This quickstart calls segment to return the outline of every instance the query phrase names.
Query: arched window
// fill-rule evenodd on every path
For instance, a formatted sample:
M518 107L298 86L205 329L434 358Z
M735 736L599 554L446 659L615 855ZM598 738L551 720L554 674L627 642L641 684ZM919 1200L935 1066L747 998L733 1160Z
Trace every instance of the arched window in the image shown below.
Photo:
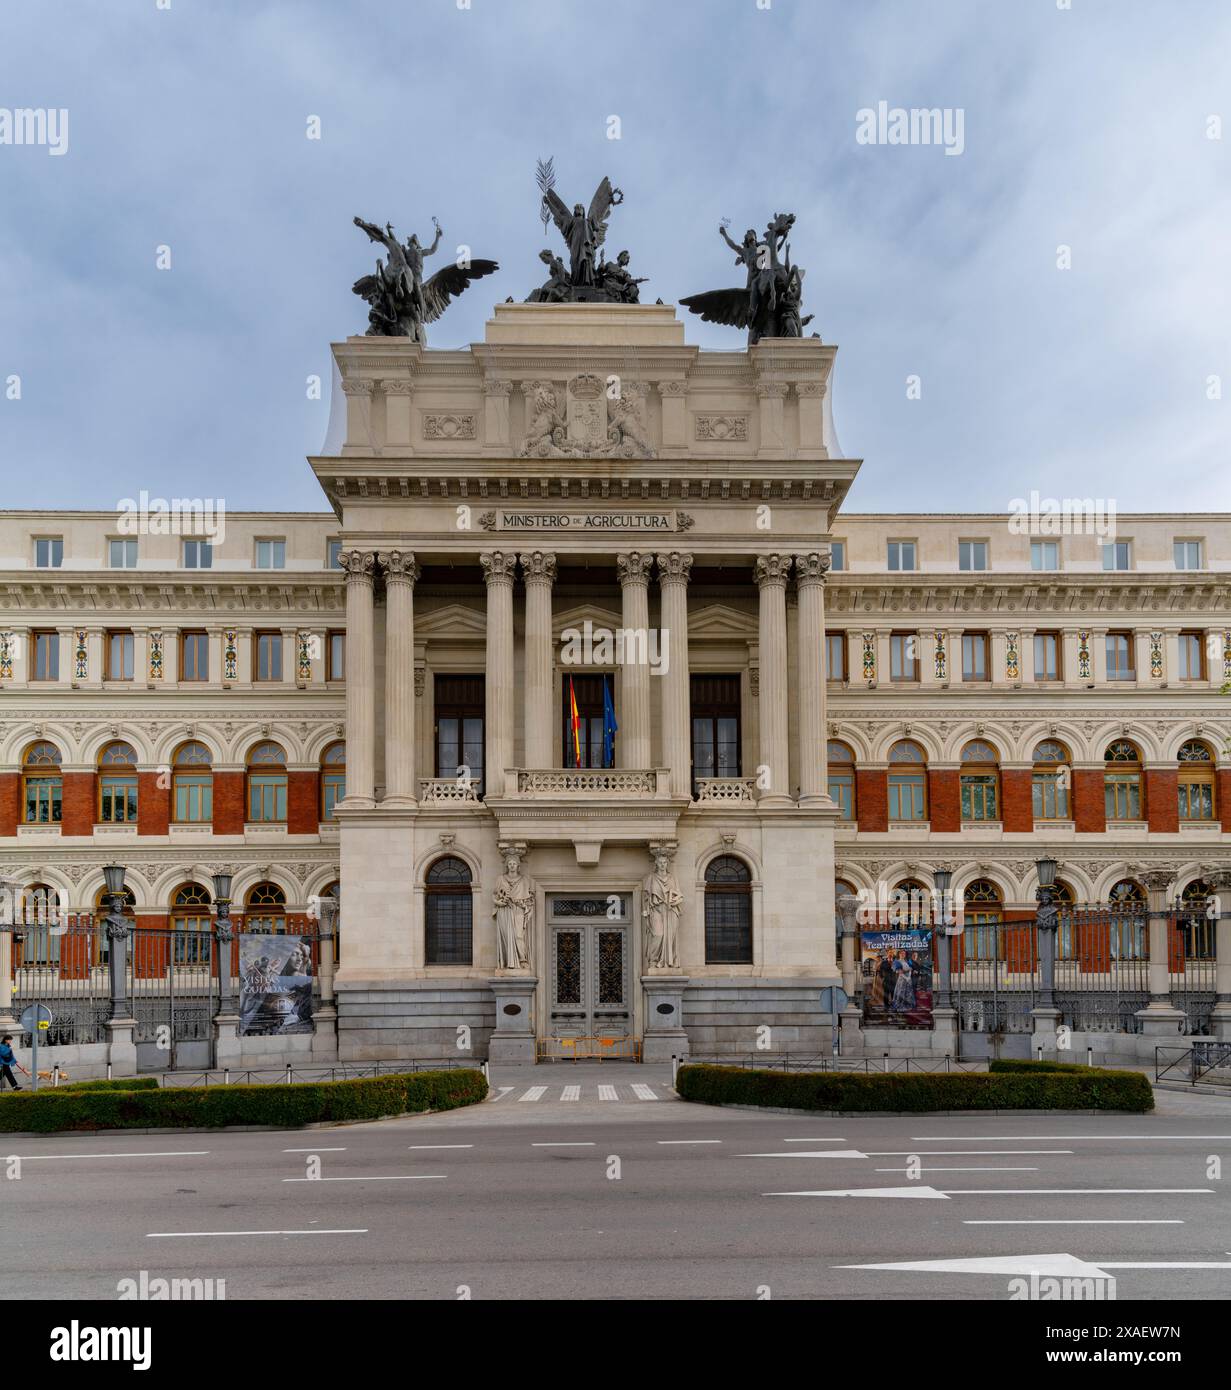
M201 884L187 883L176 890L172 897L171 925L174 933L174 964L179 965L209 965L212 899L210 894Z
M24 824L57 824L61 822L62 793L61 754L57 746L50 742L40 741L29 745L22 759Z
M137 818L138 789L136 752L129 743L117 741L106 745L100 755L98 765L99 823L134 823Z
M831 740L827 744L828 772L828 789L830 798L840 807L842 821L855 821L856 814L854 755L849 746L841 741Z
M735 856L721 855L711 861L705 871L705 948L707 964L753 964L751 890L751 874L746 864Z
M321 762L321 820L325 821L333 819L335 806L345 795L345 742L339 741L329 745L322 753Z
M1147 916L1148 898L1144 887L1134 880L1124 879L1115 883L1109 892L1108 899L1111 910L1110 953L1114 959L1143 960L1147 958Z
M1215 815L1215 792L1214 757L1210 746L1202 740L1189 740L1182 745L1178 755L1179 765L1178 778L1179 818L1183 821L1211 821Z
M970 961L989 961L1004 959L1003 925L1003 904L1001 892L994 883L986 879L976 879L966 887L963 894L964 906L963 957Z
M246 895L244 930L249 933L270 933L281 934L286 932L286 896L284 891L273 882L265 881L255 885Z
M54 888L44 883L35 883L23 891L19 907L14 907L12 924L17 930L14 937L14 965L54 965L59 963L62 934L59 930L59 895Z
M208 748L200 742L191 741L180 744L172 757L172 820L177 823L208 823L212 821L212 760Z
M471 965L473 961L473 900L471 871L465 862L452 855L435 860L426 874L425 913L425 962L430 965Z
M1177 924L1183 945L1185 960L1212 960L1215 956L1215 931L1217 918L1209 914L1218 910L1218 890L1204 878L1196 878L1184 887L1180 896L1180 914Z
M907 739L896 742L889 751L888 798L888 819L900 821L925 821L927 817L926 782L926 756L922 747L915 741Z
M904 879L895 886L890 895L890 930L897 930L930 925L932 898L930 890L916 879Z
M1108 746L1105 753L1105 812L1107 821L1137 821L1142 819L1142 770L1140 754L1135 744L1128 740L1117 740Z
M1033 752L1033 774L1032 783L1033 815L1034 821L1067 821L1070 817L1070 798L1071 772L1069 751L1064 744L1054 739L1045 739L1036 745Z
M285 751L277 743L267 741L255 745L249 754L247 766L247 819L249 823L258 822L285 823L287 816L287 776Z
M960 777L961 797L961 819L968 822L996 821L999 817L999 788L998 755L992 745L981 739L975 739L966 744L961 753L962 768Z

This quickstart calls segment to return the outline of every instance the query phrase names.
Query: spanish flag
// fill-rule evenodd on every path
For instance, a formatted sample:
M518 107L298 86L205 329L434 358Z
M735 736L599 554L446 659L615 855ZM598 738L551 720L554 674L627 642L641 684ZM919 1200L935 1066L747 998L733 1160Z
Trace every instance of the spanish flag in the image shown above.
M581 720L576 700L573 679L570 674L569 698L570 702L570 719L573 755L574 759L573 766L579 768L581 764L580 735Z

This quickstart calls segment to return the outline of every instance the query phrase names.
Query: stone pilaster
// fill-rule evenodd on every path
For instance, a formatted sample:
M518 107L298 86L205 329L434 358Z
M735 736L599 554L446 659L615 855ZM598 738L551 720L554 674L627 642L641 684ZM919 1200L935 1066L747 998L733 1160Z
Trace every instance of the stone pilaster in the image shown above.
M372 425L372 408L374 384L371 380L357 379L344 379L341 384L346 401L347 430L346 441L342 447L342 454L371 453L375 447Z
M798 597L799 759L801 803L828 803L826 744L827 730L824 661L825 649L824 584L831 560L830 553L820 551L797 555L794 560Z
M625 631L623 664L621 674L622 706L618 715L620 728L617 740L619 767L645 769L651 764L648 644L648 579L653 560L651 554L634 551L616 556L622 595L622 625Z
M525 666L523 720L524 754L526 767L534 769L546 769L555 766L553 754L553 706L552 588L556 575L556 556L534 550L519 557L526 589L525 632Z
M346 573L346 717L347 793L344 804L353 807L371 807L374 803L375 758L374 588L375 553L367 550L349 550L341 553L338 564Z
M386 620L385 704L385 803L395 805L414 804L416 797L415 766L414 622L413 591L421 570L410 552L392 551L379 554L379 561L385 574L387 603Z
M487 588L486 655L486 762L484 777L486 792L497 797L505 795L505 775L512 761L514 717L513 589L516 560L514 553L495 551L482 554L480 560Z
M486 380L484 384L484 451L490 453L507 453L510 447L510 400L514 383L508 380Z
M1168 894L1176 876L1170 868L1148 871L1139 876L1148 896L1149 1003L1146 1008L1138 1011L1136 1016L1141 1022L1142 1035L1151 1038L1173 1038L1183 1031L1184 1013L1173 1006L1170 995Z
M673 796L691 796L690 675L688 635L687 590L693 555L681 552L669 552L656 556L661 594L661 623L667 668L662 680L663 758L670 771L670 788Z
M764 805L789 802L786 608L785 589L791 566L791 557L771 553L756 560L755 576L759 591L759 683L760 765L769 774L760 799Z

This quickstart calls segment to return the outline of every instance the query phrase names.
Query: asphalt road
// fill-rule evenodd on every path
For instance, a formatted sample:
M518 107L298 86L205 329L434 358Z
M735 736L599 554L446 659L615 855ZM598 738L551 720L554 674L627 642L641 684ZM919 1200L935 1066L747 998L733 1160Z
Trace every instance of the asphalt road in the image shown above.
M662 1069L581 1065L494 1071L494 1101L448 1114L313 1131L0 1140L21 1161L19 1179L0 1154L0 1263L7 1298L114 1299L120 1279L225 1278L227 1300L299 1297L485 1299L1009 1298L1011 1280L1030 1274L1114 1278L1117 1298L1226 1299L1231 1285L1231 1100L1159 1094L1160 1113L1145 1117L1082 1116L819 1119L692 1106L673 1098ZM945 1261L986 1262L957 1269Z

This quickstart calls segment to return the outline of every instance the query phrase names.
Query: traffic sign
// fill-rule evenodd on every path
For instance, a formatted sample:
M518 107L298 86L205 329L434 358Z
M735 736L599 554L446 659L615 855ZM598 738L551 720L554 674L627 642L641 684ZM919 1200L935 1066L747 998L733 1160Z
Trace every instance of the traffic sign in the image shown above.
M20 1025L23 1032L34 1034L38 1028L45 1029L49 1027L53 1017L49 1008L41 1004L32 1004L23 1011L20 1018Z

